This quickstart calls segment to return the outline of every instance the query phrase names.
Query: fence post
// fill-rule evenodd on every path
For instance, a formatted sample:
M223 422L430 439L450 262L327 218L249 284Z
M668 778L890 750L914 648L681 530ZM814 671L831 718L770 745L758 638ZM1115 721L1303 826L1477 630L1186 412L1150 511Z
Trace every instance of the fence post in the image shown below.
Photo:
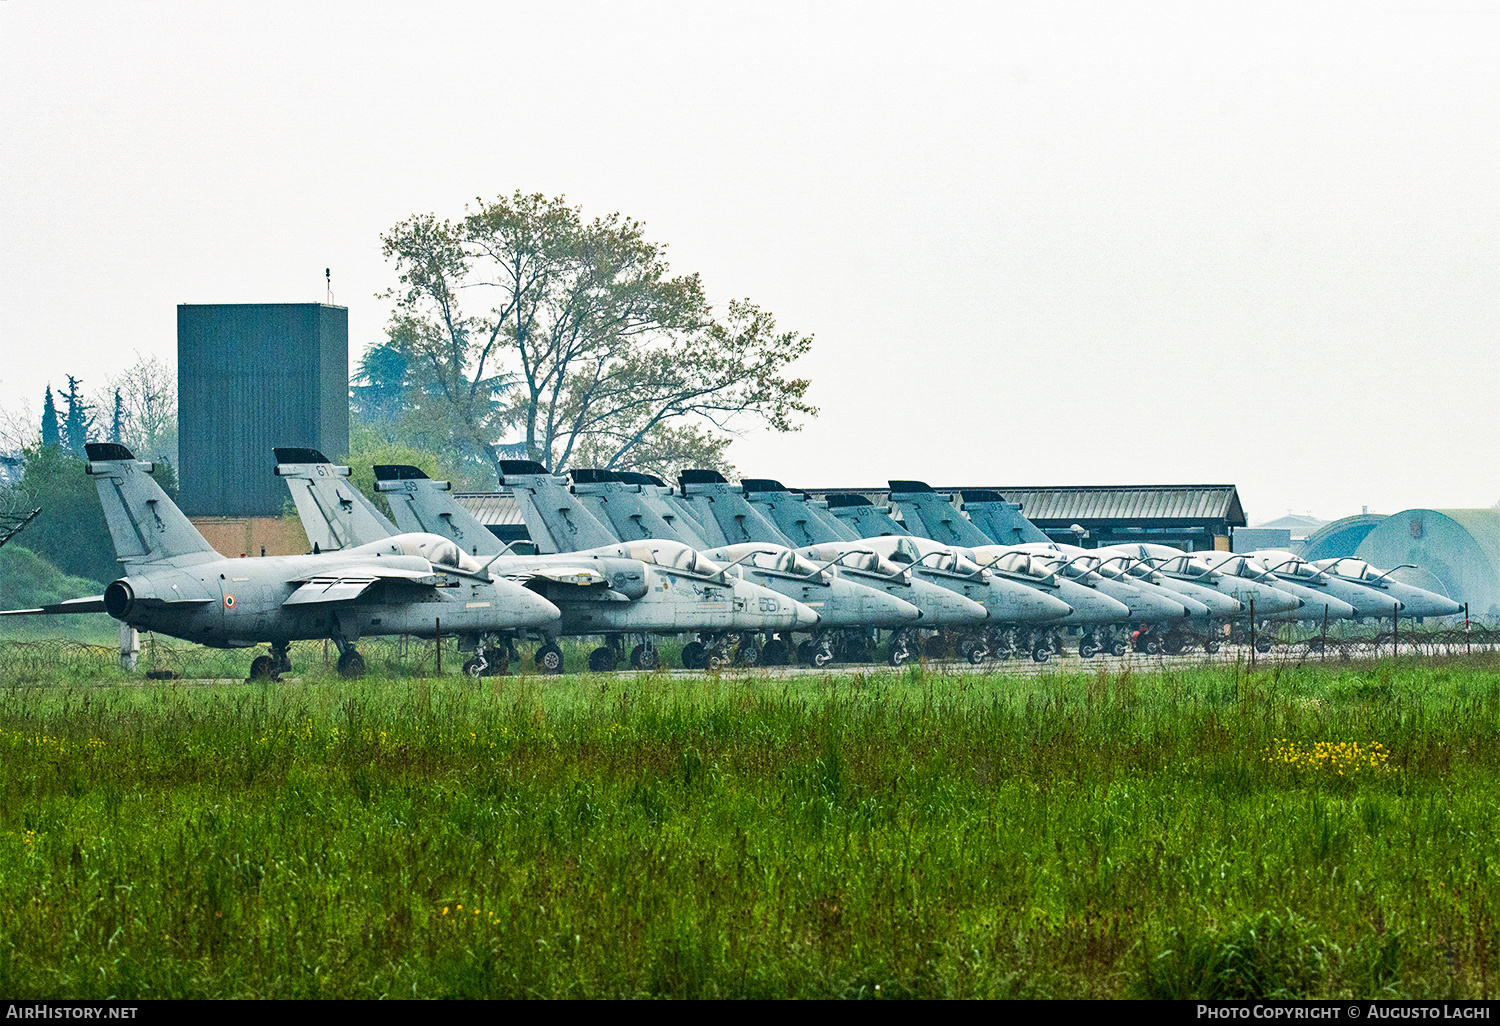
M1470 629L1469 608L1468 603L1464 603L1464 610L1466 655L1472 654L1470 644L1471 640Z
M440 677L442 673L441 660L441 637L440 618L435 618L435 625L436 655L436 675Z
M1399 604L1393 604L1393 658L1399 657Z
M1328 640L1328 631L1329 605L1325 603L1325 613L1323 621L1321 649L1322 655L1322 661L1326 662L1326 652Z
M1250 601L1250 663L1252 670L1256 662L1256 628L1255 605L1253 597Z

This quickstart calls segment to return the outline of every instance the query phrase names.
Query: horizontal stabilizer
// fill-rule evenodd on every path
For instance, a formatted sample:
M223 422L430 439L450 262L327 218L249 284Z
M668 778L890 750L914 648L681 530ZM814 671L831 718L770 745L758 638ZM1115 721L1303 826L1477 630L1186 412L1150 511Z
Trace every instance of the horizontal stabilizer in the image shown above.
M118 443L96 442L94 443L86 443L85 447L88 460L100 462L111 461L130 461L135 459L131 451L125 446Z
M423 480L428 479L428 475L419 468L407 465L374 465L374 473L377 481L398 480Z
M513 476L528 476L543 475L550 476L550 472L540 463L532 460L499 460L502 477Z
M0 615L38 615L105 612L104 600L102 596L94 596L45 605L38 608L0 611Z
M608 586L608 579L598 571L588 567L544 566L529 569L521 573L506 575L511 579L543 579L553 583L572 586L589 587Z
M332 462L320 451L312 448L298 447L275 447L273 450L277 464L327 464Z
M650 485L666 487L665 482L661 479L653 475L631 471L618 472L618 479L628 484L643 485Z
M619 482L623 480L622 476L616 472L602 469L585 468L569 471L574 483L587 484L608 483Z

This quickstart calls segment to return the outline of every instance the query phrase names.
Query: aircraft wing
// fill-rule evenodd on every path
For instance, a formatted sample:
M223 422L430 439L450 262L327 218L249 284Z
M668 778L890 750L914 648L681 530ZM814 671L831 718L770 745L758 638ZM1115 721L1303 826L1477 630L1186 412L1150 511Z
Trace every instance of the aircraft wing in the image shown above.
M519 582L534 579L542 579L556 584L584 587L603 587L608 585L608 579L598 571L589 567L573 566L544 566L508 573L505 578Z
M436 574L391 567L373 566L351 566L332 571L322 572L309 577L289 582L301 585L282 604L293 605L349 601L357 598L378 581L398 581L415 585L432 587L437 585L444 579Z
M105 612L103 596L96 596L69 600L36 608L0 611L0 616L17 615L33 615Z

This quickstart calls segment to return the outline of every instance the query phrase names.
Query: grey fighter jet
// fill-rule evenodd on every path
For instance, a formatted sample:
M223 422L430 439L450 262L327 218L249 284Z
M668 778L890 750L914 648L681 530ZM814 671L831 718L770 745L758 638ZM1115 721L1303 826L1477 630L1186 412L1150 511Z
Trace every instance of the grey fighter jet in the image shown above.
M1414 618L1455 616L1463 611L1462 604L1438 593L1395 580L1392 575L1405 566L1382 571L1365 561L1351 556L1314 561L1311 565L1338 579L1372 589L1386 597L1386 609L1382 616L1391 614L1398 603L1400 607L1394 614Z
M941 631L971 629L986 621L990 614L984 605L952 589L914 578L911 569L900 567L856 542L840 541L805 547L798 554L817 563L834 566L840 576L868 587L884 591L917 607L922 613L920 626ZM889 641L887 660L892 666L900 666L918 654L920 639L915 624L894 631Z
M748 542L709 550L704 554L717 563L736 564L736 573L817 610L822 619L814 636L804 643L799 655L802 661L821 668L834 658L836 644L845 659L868 661L874 640L864 629L900 630L916 623L924 615L918 607L882 590L836 576L832 569L838 558L821 568L789 549L756 542ZM763 660L767 665L785 665L792 656L787 641L778 638L766 643L763 654L742 639L737 658L747 666ZM850 632L851 637L833 637L840 631Z
M1252 580L1285 593L1298 600L1300 605L1294 609L1268 614L1257 607L1257 618L1283 622L1322 620L1326 610L1329 618L1335 620L1353 619L1355 615L1354 606L1332 595L1317 591L1273 574L1262 562L1244 554L1221 552L1204 552L1193 554L1216 572L1242 579Z
M1222 620L1239 615L1245 609L1237 599L1201 585L1167 576L1157 569L1142 546L1138 544L1123 544L1091 550L1105 560L1118 556L1122 558L1122 565L1132 578L1143 580L1207 606L1209 618Z
M1237 563L1232 562L1233 553L1203 551L1191 553L1156 543L1130 544L1130 550L1139 552L1142 558L1150 562L1167 578L1205 587L1238 601L1247 616L1253 604L1257 617L1292 613L1303 608L1303 600L1277 588L1265 580L1266 573L1256 569L1245 570L1242 559Z
M1310 590L1314 595L1305 609L1312 610L1315 620L1322 616L1316 595L1321 592L1353 607L1355 620L1370 617L1378 619L1390 615L1401 606L1400 600L1390 597L1377 589L1343 579L1309 563L1292 553L1279 550L1260 550L1246 554L1268 568L1277 580L1291 583ZM1337 619L1332 604L1325 601L1330 619Z
M289 669L288 646L294 640L329 638L339 647L339 672L356 677L365 665L355 646L361 636L387 634L439 635L555 628L560 610L543 597L511 581L494 579L466 561L453 543L428 535L395 536L330 554L227 559L213 549L152 479L153 463L136 460L126 447L112 443L89 443L87 472L93 477L117 554L126 572L99 596L16 613L103 611L137 629L155 631L212 647L243 648L269 641L272 655L254 659L250 675L264 677Z
M965 638L960 643L960 652L976 665L991 654L1005 659L1016 650L1015 630L1029 630L1028 640L1034 660L1043 661L1053 646L1038 625L1055 625L1105 609L1114 620L1129 615L1125 606L1088 589L1052 576L1020 574L978 565L969 553L929 539L895 535L864 539L847 545L869 548L892 562L909 568L918 577L971 598L987 608L991 616L982 645ZM1075 608L1074 598L1082 604Z
M402 526L465 548L467 559L482 560L492 574L524 581L545 592L561 612L561 622L534 659L540 669L561 673L563 659L554 639L558 635L603 635L611 641L590 655L590 670L613 670L623 656L622 638L637 634L643 638L630 654L631 666L650 669L658 658L648 635L693 630L709 633L807 628L820 622L816 611L736 577L683 544L666 540L621 544L613 539L583 551L537 556L508 555L506 547L445 493L449 483L431 481L417 468L401 466L377 467L377 486L391 497L393 512ZM361 541L399 531L364 496L345 482L349 468L332 465L314 449L278 449L276 473L288 481L309 535L330 547L342 539ZM482 637L467 670L481 674L493 665ZM594 541L603 533L595 521L581 512L569 522ZM344 522L336 524L325 516L336 505ZM344 503L360 512L343 512Z

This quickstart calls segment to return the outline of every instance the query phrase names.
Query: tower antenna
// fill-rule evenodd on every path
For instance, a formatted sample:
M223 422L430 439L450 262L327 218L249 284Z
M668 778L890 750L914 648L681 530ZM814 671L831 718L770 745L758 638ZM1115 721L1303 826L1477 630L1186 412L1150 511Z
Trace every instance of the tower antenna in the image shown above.
M331 290L331 268L325 268L325 276L327 299L327 305L333 306L333 294Z

